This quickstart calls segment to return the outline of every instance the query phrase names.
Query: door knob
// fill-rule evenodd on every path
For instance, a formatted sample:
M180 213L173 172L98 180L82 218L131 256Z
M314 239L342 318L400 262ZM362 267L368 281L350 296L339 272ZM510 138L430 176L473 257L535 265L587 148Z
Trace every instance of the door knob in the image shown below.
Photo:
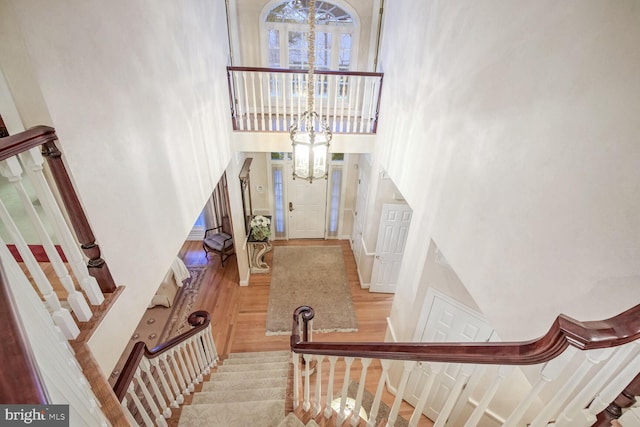
M289 210L290 212L294 210L292 202L289 202Z

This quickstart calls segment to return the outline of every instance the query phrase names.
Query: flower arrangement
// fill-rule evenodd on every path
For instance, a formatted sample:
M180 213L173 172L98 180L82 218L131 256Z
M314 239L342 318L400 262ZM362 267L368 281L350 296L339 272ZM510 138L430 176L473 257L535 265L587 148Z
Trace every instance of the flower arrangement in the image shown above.
M251 230L251 237L256 240L262 241L267 239L271 234L270 223L271 223L270 219L266 217L261 215L257 215L252 218L250 222Z

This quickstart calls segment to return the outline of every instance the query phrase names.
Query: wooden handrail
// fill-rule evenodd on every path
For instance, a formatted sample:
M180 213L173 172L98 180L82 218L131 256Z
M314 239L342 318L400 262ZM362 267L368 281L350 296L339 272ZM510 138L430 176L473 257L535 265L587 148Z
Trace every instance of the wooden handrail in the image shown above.
M309 321L314 317L313 308L306 306L299 307L294 311L291 341L291 350L296 353L402 360L481 364L526 365L543 363L553 359L559 355L570 345L581 350L587 350L613 347L625 344L640 338L640 304L607 320L581 322L564 315L558 316L547 333L538 339L528 341L495 343L399 343L377 342L360 343L322 342L309 342L304 338L308 336ZM302 338L299 332L302 325ZM299 324L302 317L303 325Z
M212 318L209 313L205 311L195 311L189 315L188 322L193 328L186 332L177 336L166 342L160 344L150 350L144 342L140 341L135 344L123 367L122 372L113 387L114 392L120 402L125 396L129 385L133 379L139 364L144 355L147 359L152 359L157 357L187 340L208 327Z
M14 309L15 303L7 283L4 270L0 268L0 325L2 325L2 346L0 346L0 362L2 366L0 373L0 401L4 404L45 404L49 403L45 387L41 379L28 344L25 339L23 330Z
M277 68L255 67L228 66L227 69L230 73L231 71L248 72L278 73L290 74L307 74L309 70L301 69L285 69ZM315 70L313 74L320 75L356 76L373 77L383 77L383 73L371 72L345 71Z
M40 125L14 135L11 135L0 139L0 160L4 160L11 157L26 151L32 148L40 146L48 142L54 142L57 138L54 128L47 126Z

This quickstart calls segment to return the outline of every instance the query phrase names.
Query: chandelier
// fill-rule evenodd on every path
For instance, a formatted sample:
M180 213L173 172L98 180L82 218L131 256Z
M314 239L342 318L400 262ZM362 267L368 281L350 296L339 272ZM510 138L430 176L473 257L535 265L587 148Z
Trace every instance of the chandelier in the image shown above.
M314 76L315 60L315 0L309 0L308 17L309 26L308 41L308 60L307 95L307 110L290 126L290 136L292 144L293 160L293 177L307 180L311 183L315 180L328 177L328 150L332 135L328 125L314 110L315 82Z

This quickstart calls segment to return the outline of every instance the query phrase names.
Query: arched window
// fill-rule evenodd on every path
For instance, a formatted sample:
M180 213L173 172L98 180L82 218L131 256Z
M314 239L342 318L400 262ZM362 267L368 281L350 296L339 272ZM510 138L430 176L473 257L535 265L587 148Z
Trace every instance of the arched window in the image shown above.
M308 49L308 0L291 0L277 3L265 11L263 24L266 34L266 66L274 68L307 69ZM356 20L353 14L336 4L326 1L316 0L316 45L315 49L316 61L316 70L338 70L345 71L350 69L354 58Z

